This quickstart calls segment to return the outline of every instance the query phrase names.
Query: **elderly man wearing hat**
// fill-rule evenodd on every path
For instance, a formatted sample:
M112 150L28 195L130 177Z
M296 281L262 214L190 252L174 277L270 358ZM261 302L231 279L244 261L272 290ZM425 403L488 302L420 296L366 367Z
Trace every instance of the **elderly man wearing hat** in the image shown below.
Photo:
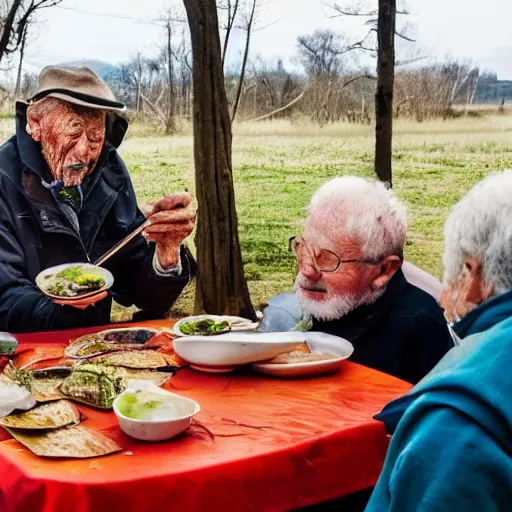
M41 73L38 92L27 103L16 104L16 134L0 148L0 331L25 332L109 324L112 298L126 306L134 304L142 310L138 317L163 317L196 271L194 259L182 242L194 228L195 216L188 208L192 197L184 192L167 195L155 203L147 215L152 222L139 237L130 242L105 264L114 276L114 284L110 291L98 296L98 301L87 308L58 305L39 291L34 279L41 270L63 263L94 261L146 220L137 205L134 190L127 170L117 151L127 129L127 122L120 114L126 107L117 101L108 86L88 68L47 67Z

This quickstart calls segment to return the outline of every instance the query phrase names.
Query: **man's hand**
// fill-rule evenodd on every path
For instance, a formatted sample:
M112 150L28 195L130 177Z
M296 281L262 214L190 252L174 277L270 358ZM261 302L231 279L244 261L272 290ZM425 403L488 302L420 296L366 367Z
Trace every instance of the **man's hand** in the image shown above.
M184 239L188 237L193 231L195 223L195 214L187 208L191 202L192 198L190 194L186 192L180 192L178 193L170 194L157 201L147 213L147 219L151 221L151 225L146 228L143 233L146 239L156 243L156 254L159 261L163 268L168 268L178 263L180 246Z
M54 300L53 303L63 306L70 306L79 309L83 310L89 306L98 302L102 300L108 296L108 292L105 291L101 293L84 299L80 301L73 301L70 305L69 301Z

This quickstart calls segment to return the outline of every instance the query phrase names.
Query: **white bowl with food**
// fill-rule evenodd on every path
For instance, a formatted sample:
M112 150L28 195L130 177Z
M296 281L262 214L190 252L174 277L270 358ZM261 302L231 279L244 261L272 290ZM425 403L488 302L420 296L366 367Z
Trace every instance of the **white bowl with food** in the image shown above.
M100 293L107 290L113 285L114 279L112 275L107 269L88 263L68 263L46 269L38 274L35 281L38 288L46 295L54 299L61 301L73 301L82 300Z
M186 317L179 320L173 327L173 332L177 337L190 336L208 336L221 334L227 332L254 331L259 327L259 322L253 322L250 320L242 317L222 315L211 315L205 314Z
M310 331L305 333L306 343L286 353L282 353L267 361L257 363L252 366L257 372L271 376L280 377L302 377L318 375L335 372L339 370L343 361L351 356L354 350L353 346L347 339L321 332Z
M214 336L188 336L175 338L173 343L176 354L190 363L193 367L203 369L207 368L232 369L237 366L270 359L284 352L289 351L306 340L305 332L294 332L253 333L241 332L231 332Z
M191 423L193 416L200 412L200 405L193 400L181 396L162 389L152 383L142 382L139 389L130 386L113 401L113 408L122 431L129 436L142 441L161 441L173 438L185 431Z

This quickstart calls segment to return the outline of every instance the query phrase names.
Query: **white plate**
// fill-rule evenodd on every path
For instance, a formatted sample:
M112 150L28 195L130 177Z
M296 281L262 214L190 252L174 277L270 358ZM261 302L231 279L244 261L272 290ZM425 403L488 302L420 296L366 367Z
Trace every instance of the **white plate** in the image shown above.
M251 365L255 370L266 375L281 377L297 377L318 375L338 371L342 362L352 354L354 349L352 344L346 339L325 333L309 331L311 332L304 333L312 353L325 353L338 357L323 361L317 361L289 364L276 364L260 363Z
M255 331L260 323L258 322L251 322L250 320L236 316L228 316L210 315L207 314L203 315L191 316L180 319L173 327L173 333L177 336L181 337L186 336L191 336L181 332L179 326L184 322L193 322L208 318L214 320L215 322L228 321L231 328L231 332L248 331Z
M230 332L213 336L186 336L174 339L173 343L175 351L178 355L193 365L201 367L226 367L242 365L271 359L280 354L288 351L296 345L305 341L307 332L261 333Z
M114 279L112 274L107 269L90 264L81 262L82 263L71 263L58 265L44 270L37 275L35 281L38 288L47 296L62 301L72 301L70 302L81 300L95 295L109 289L113 285ZM61 297L47 292L44 287L45 276L52 275L61 272L61 271L74 266L80 266L94 274L100 275L104 279L106 284L99 289L86 293L71 297Z

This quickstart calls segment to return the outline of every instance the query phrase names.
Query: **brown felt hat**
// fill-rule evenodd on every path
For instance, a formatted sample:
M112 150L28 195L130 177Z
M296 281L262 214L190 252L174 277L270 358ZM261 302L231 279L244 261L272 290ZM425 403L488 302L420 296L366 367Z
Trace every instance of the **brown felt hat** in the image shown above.
M41 72L39 79L39 90L27 101L31 104L41 100L47 97L52 97L81 106L103 110L119 112L125 112L126 106L122 103L117 101L113 93L107 84L96 75L92 70L87 67L71 67L47 66Z

